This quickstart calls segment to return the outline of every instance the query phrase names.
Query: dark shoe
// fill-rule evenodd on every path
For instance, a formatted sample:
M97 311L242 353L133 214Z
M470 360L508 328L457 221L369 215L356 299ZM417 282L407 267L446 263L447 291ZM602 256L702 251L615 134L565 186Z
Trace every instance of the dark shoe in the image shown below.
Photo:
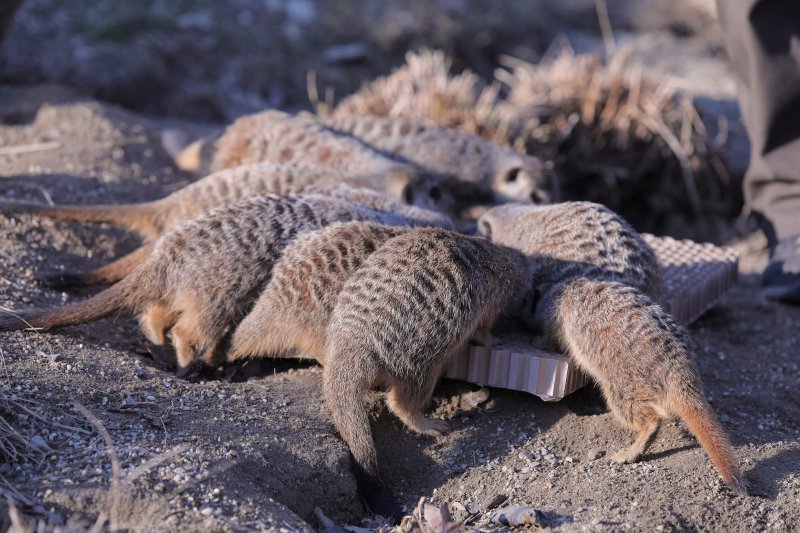
M762 274L763 293L768 298L777 300L786 303L800 305L800 235L781 240L774 249L770 262Z

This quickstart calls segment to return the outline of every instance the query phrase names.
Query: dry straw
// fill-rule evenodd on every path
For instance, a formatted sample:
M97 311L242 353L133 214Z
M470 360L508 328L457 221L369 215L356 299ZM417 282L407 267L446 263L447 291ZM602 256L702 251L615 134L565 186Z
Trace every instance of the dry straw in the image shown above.
M734 216L742 205L738 185L733 183L690 98L676 89L667 76L654 81L643 74L642 64L626 46L612 50L605 61L595 55L578 55L564 45L551 52L538 65L504 56L491 84L470 71L452 74L449 62L441 52L408 53L405 65L387 76L368 83L361 90L341 101L332 112L336 115L369 115L398 116L423 120L485 136L491 140L539 156L555 165L562 199L580 199L600 202L620 212L642 231L660 232L675 214L697 223L709 218Z

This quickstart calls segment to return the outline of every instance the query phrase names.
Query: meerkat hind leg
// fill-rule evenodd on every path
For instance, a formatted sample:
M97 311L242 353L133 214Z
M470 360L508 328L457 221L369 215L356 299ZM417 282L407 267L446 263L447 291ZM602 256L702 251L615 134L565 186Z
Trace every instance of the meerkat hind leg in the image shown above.
M422 409L430 398L431 394L426 395L422 398L400 385L395 384L391 388L387 397L387 405L392 412L410 429L419 433L431 436L441 436L448 430L449 424L443 420L425 417L422 413Z
M653 417L637 428L638 432L636 439L627 449L621 450L612 455L612 461L619 463L629 463L637 461L654 439L659 429L659 418Z
M491 330L495 322L496 317L493 315L482 317L475 330L470 337L469 344L485 347L490 347L492 343Z

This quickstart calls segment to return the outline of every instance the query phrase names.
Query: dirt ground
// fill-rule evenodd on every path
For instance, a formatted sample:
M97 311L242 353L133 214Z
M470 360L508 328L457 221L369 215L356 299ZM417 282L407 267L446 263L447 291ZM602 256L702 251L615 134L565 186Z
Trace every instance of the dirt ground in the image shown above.
M322 400L320 367L294 362L267 362L256 376L247 380L183 381L160 366L130 317L121 316L51 333L0 333L0 418L17 429L26 460L0 460L0 494L11 497L24 521L84 530L99 522L110 529L184 531L312 530L318 528L315 507L340 524L360 524L364 514L350 473L348 451L332 426ZM450 418L450 432L437 439L414 436L386 411L379 393L369 399L385 482L410 512L422 496L438 504L449 501L454 518L484 524L492 503L531 505L542 512L541 525L558 531L637 530L681 531L792 530L800 523L800 361L800 309L763 300L754 276L767 261L762 236L740 231L741 237L731 243L741 252L741 281L723 301L690 327L708 396L730 434L752 489L749 497L737 496L722 486L709 459L681 423L667 423L642 462L631 465L610 465L609 456L632 437L611 418L596 388L589 386L554 404L520 392L491 389L489 402L463 412L474 386L447 380L437 389L432 408L434 416ZM124 202L157 198L190 182L193 177L177 171L159 145L161 129L177 126L199 134L207 127L170 118L140 115L82 95L116 95L95 86L76 92L56 85L0 85L0 198L71 203ZM36 283L37 275L98 265L137 246L136 238L111 228L0 215L0 307L55 306L85 297L87 293L63 293ZM37 56L36 43L23 30L49 31L40 21L51 4L37 0L8 38L26 53L6 65L6 77L22 82L47 77L46 65L64 63L63 82L83 77L64 45ZM179 101L180 115L206 119L224 118L250 108L221 97L208 108L206 94L225 95L225 86L197 83L195 95L181 102L183 85L148 94L138 109L165 114ZM674 67L693 71L683 77L688 88L720 64L719 61L675 63ZM714 75L701 87L707 94L730 95L729 77ZM281 101L263 86L260 100L246 100L248 107ZM652 35L638 43L656 52L664 44ZM124 38L114 33L102 50L110 55ZM140 31L137 26L108 24L116 32ZM0 530L11 520L0 501ZM50 22L56 26L76 23L65 15ZM188 17L183 23L194 28L207 19ZM125 78L110 78L116 88L127 87ZM742 160L742 150L735 146L731 159ZM155 37L141 46L163 46ZM212 81L217 72L196 72ZM24 57L32 68L23 76ZM109 58L96 51L90 58ZM232 44L229 54L242 53Z

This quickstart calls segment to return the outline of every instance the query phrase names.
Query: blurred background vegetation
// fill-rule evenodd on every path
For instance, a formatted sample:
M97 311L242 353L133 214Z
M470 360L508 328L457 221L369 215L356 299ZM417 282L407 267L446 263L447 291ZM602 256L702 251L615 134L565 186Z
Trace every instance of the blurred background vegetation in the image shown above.
M132 3L115 0L25 0L7 34L0 75L5 82L60 81L105 100L150 113L221 122L269 106L288 108L307 107L307 72L314 71L321 91L328 87L336 98L351 93L363 82L402 64L406 51L427 48L440 50L453 59L455 71L468 68L489 79L503 54L535 62L560 35L578 52L601 50L603 44L594 0L412 0L406 1L326 0L140 0ZM654 67L681 69L685 52L714 57L722 54L713 19L713 3L706 0L606 0L609 16L617 41L636 41L636 46ZM725 93L732 87L713 87L709 80L707 90Z
M206 0L24 0L7 31L0 64L0 81L16 84L58 82L96 98L147 114L221 124L268 107L338 112L401 114L468 130L539 156L551 162L563 198L600 201L621 212L640 230L724 242L741 207L740 179L747 161L747 147L735 102L735 83L728 69L712 0L384 0L233 0L225 2ZM417 61L423 67L403 66L425 49L443 52ZM405 72L372 84L401 66ZM358 99L346 98L363 87Z

